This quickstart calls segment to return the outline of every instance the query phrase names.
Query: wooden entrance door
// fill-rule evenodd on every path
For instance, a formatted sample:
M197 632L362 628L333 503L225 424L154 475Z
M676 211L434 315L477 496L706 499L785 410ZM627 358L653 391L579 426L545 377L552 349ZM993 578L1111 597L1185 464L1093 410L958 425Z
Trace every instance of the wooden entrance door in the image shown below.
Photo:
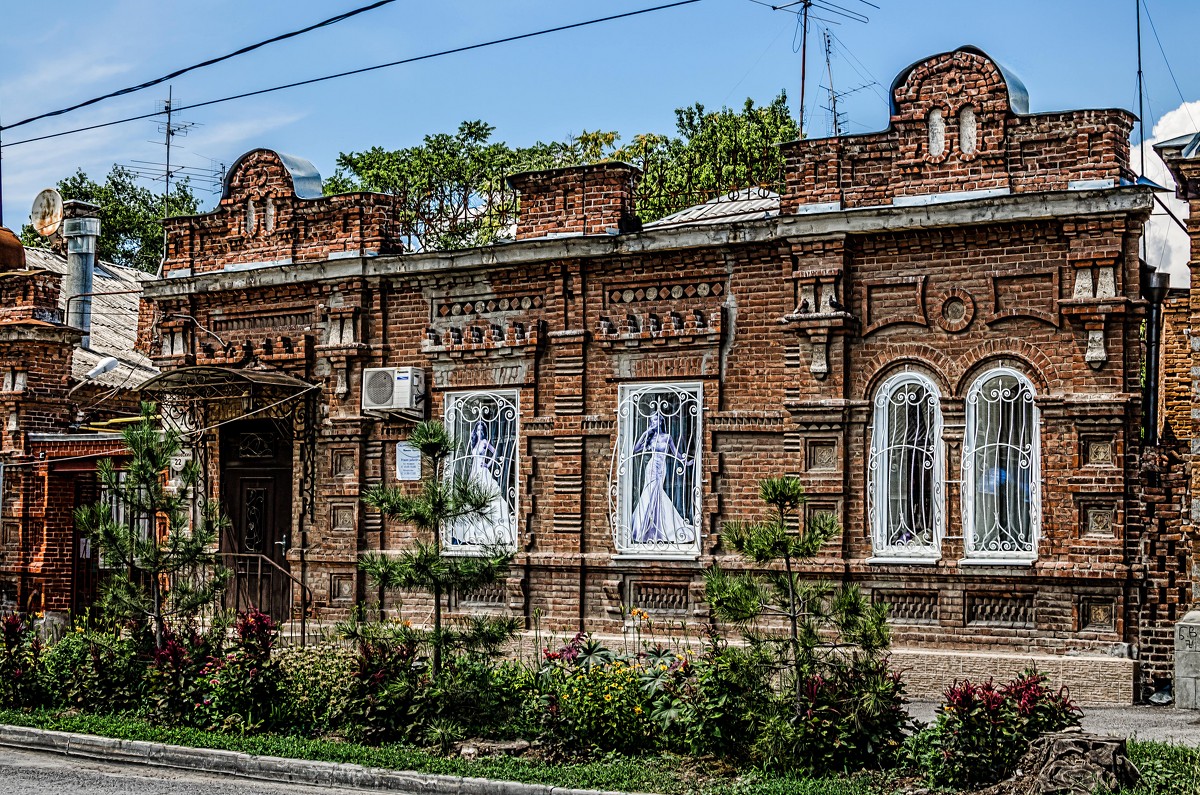
M286 553L291 544L292 512L292 442L272 421L244 421L223 427L221 450L222 502L229 524L221 543L223 555L234 576L227 598L227 606L241 611L252 606L269 614L278 621L287 620L291 611L292 585Z

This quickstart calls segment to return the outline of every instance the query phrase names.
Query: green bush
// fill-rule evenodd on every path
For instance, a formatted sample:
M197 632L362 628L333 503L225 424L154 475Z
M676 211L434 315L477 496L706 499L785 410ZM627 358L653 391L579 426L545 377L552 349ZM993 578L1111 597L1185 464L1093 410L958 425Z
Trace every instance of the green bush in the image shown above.
M995 783L1010 775L1032 740L1045 733L1057 731L1079 724L1081 713L1068 699L1064 690L1052 691L1045 687L1046 677L1034 671L1027 671L1005 686L996 687L991 680L979 685L968 681L956 682L946 690L935 724L909 740L909 752L916 767L923 771L933 786L978 787Z
M672 675L658 677L653 686L654 706L652 717L672 749L694 755L714 754L736 761L749 760L753 742L763 720L769 713L774 696L771 684L776 672L772 657L760 646L732 649L715 633L710 636L702 654L696 658L686 655L669 663Z
M150 637L144 632L127 632L120 629L90 628L80 622L48 649L45 658L47 688L49 692L48 704L75 708L101 714L132 712L140 710L146 697L143 685L152 645Z
M193 705L200 719L197 724L245 733L274 727L275 719L282 720L286 715L280 701L282 675L272 653L278 634L274 621L267 615L254 608L238 616L233 647L227 654L210 656L200 673L200 699Z
M275 724L293 734L310 737L324 737L337 735L345 730L347 710L356 687L355 671L356 655L353 650L335 643L326 643L307 647L284 647L277 652L280 675L280 702L285 713L276 718Z
M39 636L32 616L12 613L0 619L0 706L23 708L41 706L46 699L43 671L43 644Z
M557 652L545 651L546 664L539 674L543 709L542 722L543 738L562 751L593 751L639 754L658 749L660 735L651 719L653 705L649 680L662 672L657 665L652 671L643 659L623 659L581 633Z

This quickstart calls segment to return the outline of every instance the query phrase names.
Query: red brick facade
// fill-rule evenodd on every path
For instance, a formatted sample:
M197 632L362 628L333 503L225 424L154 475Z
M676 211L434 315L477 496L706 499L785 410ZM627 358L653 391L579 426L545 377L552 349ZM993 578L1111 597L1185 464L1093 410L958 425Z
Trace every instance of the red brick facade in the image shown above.
M809 489L809 509L837 513L843 528L808 573L857 583L892 608L894 640L932 686L955 673L997 671L1021 655L1055 655L1058 676L1087 688L1090 700L1129 698L1170 673L1170 622L1191 591L1167 569L1189 570L1192 553L1178 531L1182 493L1168 476L1142 491L1139 239L1153 199L1145 188L1120 187L1132 117L1120 110L1025 115L1024 89L979 51L966 49L929 58L901 74L894 89L893 122L884 133L786 144L787 180L777 218L630 232L636 173L622 163L520 175L521 213L514 243L467 251L388 256L387 197L361 194L315 199L295 196L295 169L261 149L241 160L215 213L168 222L169 249L162 280L148 285L139 342L164 371L196 363L279 370L322 387L313 521L304 558L317 610L335 616L372 597L355 565L363 550L404 548L411 537L359 503L363 489L396 479L396 449L413 420L361 410L363 367L422 367L430 387L425 416L442 417L449 398L465 390L515 390L519 417L515 478L516 562L503 589L456 597L456 609L508 611L548 631L620 632L628 605L696 628L708 621L700 574L708 564L740 565L718 542L722 522L757 514L756 483L766 475L796 473ZM621 444L620 400L630 389L658 383L684 385L698 396L697 512L700 534L692 555L617 554L613 525L614 450ZM973 384L999 366L1028 382L1037 411L1040 512L1033 551L1024 559L971 556L963 539L963 460ZM934 386L941 415L941 526L935 553L912 563L876 553L869 507L876 398L889 377L915 373ZM419 620L426 605L407 595L404 608ZM273 207L270 228L260 221L266 201ZM295 544L287 555L295 573L301 556Z

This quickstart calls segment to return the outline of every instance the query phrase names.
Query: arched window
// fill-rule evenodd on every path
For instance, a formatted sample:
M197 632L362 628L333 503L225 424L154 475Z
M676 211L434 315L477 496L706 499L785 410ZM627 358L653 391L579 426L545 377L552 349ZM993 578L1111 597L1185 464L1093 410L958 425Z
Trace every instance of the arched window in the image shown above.
M975 153L977 147L978 133L977 117L974 108L970 106L964 106L959 113L959 144L961 152L968 155Z
M1037 535L1040 522L1040 422L1033 386L1022 374L1007 368L996 368L985 373L971 386L966 399L966 425L962 460L963 480L962 508L967 557L1033 560L1036 556Z
M944 459L942 449L942 418L937 388L926 378L914 373L904 373L893 377L882 385L875 397L871 456L868 467L874 552L877 557L933 558L938 557L943 510Z
M928 154L933 157L939 157L945 153L945 120L941 109L933 109L929 114L927 119L928 129Z

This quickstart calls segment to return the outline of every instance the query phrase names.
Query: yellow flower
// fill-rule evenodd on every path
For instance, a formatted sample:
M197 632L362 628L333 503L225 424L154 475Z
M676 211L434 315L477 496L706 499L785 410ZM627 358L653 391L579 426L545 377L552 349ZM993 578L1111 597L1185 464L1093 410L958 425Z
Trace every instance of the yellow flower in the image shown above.
M641 714L643 709L639 706L635 706L634 709L635 714Z
M612 695L607 693L604 697L606 701L611 701L612 699Z

